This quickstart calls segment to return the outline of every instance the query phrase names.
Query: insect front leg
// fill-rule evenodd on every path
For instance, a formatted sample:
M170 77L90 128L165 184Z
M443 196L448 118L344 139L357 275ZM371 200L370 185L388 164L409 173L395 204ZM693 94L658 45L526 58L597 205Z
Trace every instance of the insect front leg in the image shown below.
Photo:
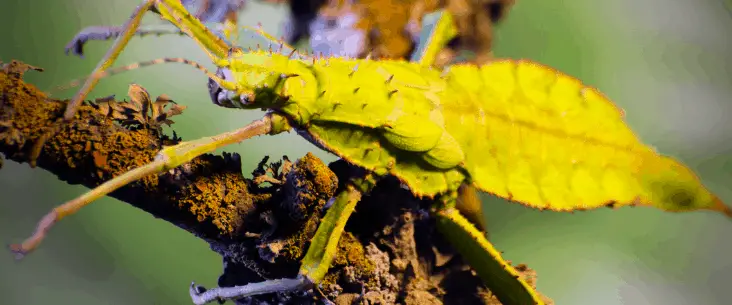
M207 52L214 62L226 57L231 46L224 41L217 35L212 32L186 10L178 0L145 0L134 12L122 28L122 32L99 63L85 83L68 105L63 118L67 121L72 119L80 103L99 81L99 74L111 67L131 38L138 31L143 15L148 11L153 11L157 13L164 19L170 22L193 39Z
M182 0L181 2L188 11L195 11L194 16L210 28L220 33L220 36L227 40L231 38L232 30L236 30L238 13L244 6L244 0ZM65 47L65 52L68 56L69 52L75 55L83 57L83 46L90 40L107 40L119 37L123 31L123 27L119 26L91 26L85 28L77 34L74 37ZM133 34L136 36L174 34L185 35L185 33L177 29L157 29L153 27L142 26Z
M486 238L484 233L479 230L455 208L457 193L453 192L442 196L433 208L433 214L436 218L438 229L476 272L486 285L502 304L509 305L541 305L545 304L537 292L525 281L521 278L519 272L501 257L501 255Z
M14 252L18 260L33 250L41 243L49 229L59 220L76 212L85 206L121 187L150 175L156 175L177 167L192 160L201 155L212 152L217 149L231 144L240 142L252 137L267 134L276 134L290 129L286 119L278 115L269 114L261 119L257 120L242 128L214 136L192 141L183 142L176 145L164 148L160 151L154 161L125 173L108 181L78 197L55 208L42 218L33 234L20 244L10 245L10 249Z
M290 279L278 279L232 287L219 287L208 290L192 283L189 291L194 304L200 305L215 301L229 300L268 293L308 289L321 283L330 267L337 251L337 246L346 224L354 210L357 203L361 200L362 194L367 193L374 187L377 181L373 175L368 174L362 178L352 178L346 185L345 189L335 197L326 214L319 225L302 262L297 277Z
M66 55L70 53L83 58L84 47L86 43L92 40L108 40L119 37L123 33L123 28L118 26L90 26L83 29L73 37L69 43L65 46L64 50ZM153 26L140 26L132 36L139 36L154 35L158 36L165 35L177 35L184 36L187 34L177 28L162 27L166 25L157 25ZM225 37L225 25L218 23L212 24L206 23L206 26L221 37Z
M123 27L123 31L105 55L77 93L69 102L62 118L47 130L33 146L28 162L33 166L46 140L58 131L63 124L72 120L79 106L87 95L96 85L106 70L110 68L129 41L139 28L143 16L146 12L151 11L158 13L162 18L168 21L196 41L215 63L226 57L231 49L230 45L212 32L186 10L179 0L145 0L137 7Z

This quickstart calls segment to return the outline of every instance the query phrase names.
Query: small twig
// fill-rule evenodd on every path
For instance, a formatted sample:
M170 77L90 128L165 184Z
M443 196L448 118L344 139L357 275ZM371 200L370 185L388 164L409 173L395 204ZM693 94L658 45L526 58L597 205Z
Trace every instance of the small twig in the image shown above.
M215 301L222 301L246 297L252 295L256 295L265 293L294 291L306 289L313 284L306 279L306 278L299 276L297 278L291 279L277 279L254 283L233 287L219 287L208 290L200 286L196 286L195 283L191 283L189 293L195 305L203 305Z

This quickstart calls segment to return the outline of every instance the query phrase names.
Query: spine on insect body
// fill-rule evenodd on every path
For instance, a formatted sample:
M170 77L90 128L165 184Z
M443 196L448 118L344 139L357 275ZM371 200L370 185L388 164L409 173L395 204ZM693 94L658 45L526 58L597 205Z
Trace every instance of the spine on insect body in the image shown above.
M286 56L259 51L244 54L229 61L231 76L244 88L253 94L239 98L242 108L265 108L285 114L293 121L293 126L299 128L311 141L342 158L379 174L392 174L408 184L417 195L431 196L449 189L456 189L466 176L457 167L465 159L461 147L445 129L445 121L442 114L441 97L446 82L440 76L440 71L404 61L379 61L359 59L328 58L311 60L291 59Z
M697 177L676 161L661 157L651 148L643 144L623 121L623 112L595 89L586 86L576 79L545 66L528 61L498 60L479 66L466 64L454 65L442 72L410 62L335 58L307 60L258 51L238 55L222 66L230 71L226 78L237 82L241 96L233 103L245 108L264 108L284 114L306 139L345 160L380 175L390 174L400 179L417 196L429 197L457 189L466 182L485 192L533 207L561 211L633 204L653 205L670 211L700 207L732 213L700 183ZM687 182L685 187L675 186L682 180Z

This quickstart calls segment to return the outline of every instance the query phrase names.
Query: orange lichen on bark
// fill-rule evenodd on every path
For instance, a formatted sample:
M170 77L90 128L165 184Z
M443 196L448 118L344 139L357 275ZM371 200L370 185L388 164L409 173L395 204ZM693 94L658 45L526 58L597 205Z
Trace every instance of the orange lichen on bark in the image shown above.
M338 179L332 171L319 159L309 152L305 156L298 161L298 166L293 169L291 178L297 191L295 201L306 206L298 207L303 211L310 211L322 208L335 192L338 185ZM331 196L324 197L323 194Z
M254 201L263 199L249 195L247 182L241 174L239 164L218 156L205 155L186 165L158 177L150 176L114 192L110 195L172 222L176 222L199 234L212 238L231 236L238 230L245 215L251 211ZM163 135L153 128L125 128L90 104L84 104L75 118L47 140L37 161L37 165L56 174L61 180L90 187L94 187L133 168L150 162L164 145L173 145L180 141ZM27 65L15 61L4 66L4 71L0 72L0 150L8 159L18 162L26 162L34 145L63 113L67 101L50 99L34 86L23 82L22 75ZM225 186L228 191L224 196L220 191Z
M336 270L343 270L340 272L331 272L324 278L323 285L337 284L339 277L348 277L350 282L357 282L366 281L362 285L375 285L367 281L373 277L374 269L374 263L366 255L364 247L356 237L350 232L344 232L338 244L338 251L331 267Z

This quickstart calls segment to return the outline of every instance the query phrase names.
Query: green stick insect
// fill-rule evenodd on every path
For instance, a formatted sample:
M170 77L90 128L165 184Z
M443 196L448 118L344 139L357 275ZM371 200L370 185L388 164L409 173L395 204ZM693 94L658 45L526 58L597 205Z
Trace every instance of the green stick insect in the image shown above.
M259 135L273 135L293 130L318 147L367 170L368 174L350 179L345 190L337 194L312 239L296 277L202 291L192 282L190 292L194 305L267 293L309 289L323 280L333 260L345 224L363 194L370 192L380 177L395 176L407 186L415 196L435 199L431 211L440 229L504 305L544 304L537 294L481 233L456 210L457 189L463 184L534 208L567 211L607 206L648 205L672 212L707 210L721 212L732 218L732 211L702 185L694 173L675 160L662 156L641 142L622 121L622 112L595 90L560 72L529 61L497 60L485 65L457 64L440 71L431 67L434 55L456 31L449 14L442 12L432 26L422 30L428 34L413 61L330 58L310 58L283 44L279 50L290 49L289 54L263 50L246 51L225 43L188 12L178 0L146 0L135 10L122 33L68 106L65 117L73 118L76 108L108 69L137 29L144 12L154 11L198 43L217 67L216 73L206 72L212 103L225 107L269 110L263 117L237 130L164 148L153 162L127 172L54 209L41 220L34 235L11 249L21 256L36 248L52 224L127 183L175 168L203 154ZM276 46L281 44L266 33L254 30ZM204 70L199 64L180 60Z

